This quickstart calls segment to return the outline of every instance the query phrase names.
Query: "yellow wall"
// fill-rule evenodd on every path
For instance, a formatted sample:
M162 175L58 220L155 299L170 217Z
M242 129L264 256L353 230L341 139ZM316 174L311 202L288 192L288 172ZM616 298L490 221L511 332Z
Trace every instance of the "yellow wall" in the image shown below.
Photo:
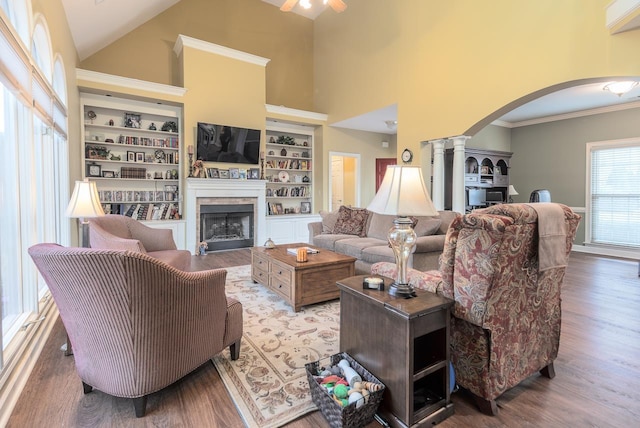
M384 0L350 0L347 12L340 14L324 14L315 23L315 40L316 109L330 114L330 122L356 116L383 105L398 102L398 152L407 147L419 151L420 141L464 134L480 121L490 122L492 113L523 96L550 86L580 79L621 75L640 75L640 57L637 52L640 41L640 31L636 30L611 36L605 25L605 7L610 0L545 0L529 1L493 0L489 3L473 0L457 0L442 2L415 0L390 1Z
M80 68L164 84L178 85L180 81L180 68L173 51L174 43L180 34L270 59L266 72L266 101L270 104L305 110L313 110L313 21L292 13L283 13L278 8L259 0L183 0L80 63ZM204 81L213 86L219 86L216 82L216 69L202 69Z
M184 134L185 144L195 144L196 136L197 122L215 123L262 130L262 151L264 147L266 119L265 100L265 67L263 66L223 56L191 47L184 47L180 57L185 86L188 90L184 97ZM224 168L239 166L215 162L215 167Z

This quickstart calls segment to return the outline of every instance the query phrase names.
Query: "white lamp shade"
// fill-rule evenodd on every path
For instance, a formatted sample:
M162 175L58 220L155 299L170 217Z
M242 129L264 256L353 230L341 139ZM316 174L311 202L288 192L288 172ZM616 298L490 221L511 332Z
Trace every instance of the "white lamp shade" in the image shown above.
M508 194L509 196L518 195L520 194L518 193L513 185L509 185Z
M383 180L377 193L366 209L380 214L384 214L400 216L434 216L439 214L431 200L424 182L420 167L416 166L388 166Z
M91 218L105 215L99 200L97 188L95 182L85 180L83 181L76 181L72 196L66 211L66 216L73 218Z

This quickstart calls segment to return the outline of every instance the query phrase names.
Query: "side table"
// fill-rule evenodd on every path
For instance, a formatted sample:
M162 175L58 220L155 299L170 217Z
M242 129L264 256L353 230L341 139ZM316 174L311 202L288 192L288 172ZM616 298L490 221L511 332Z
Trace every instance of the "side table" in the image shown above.
M450 311L454 302L439 295L421 290L416 290L417 297L407 299L390 296L387 291L393 280L384 277L385 291L363 289L363 279L367 276L361 275L339 280L336 284L340 290L340 350L350 355L386 385L386 391L379 411L392 427L408 427L433 425L453 414L454 410L450 397L450 349L449 345Z

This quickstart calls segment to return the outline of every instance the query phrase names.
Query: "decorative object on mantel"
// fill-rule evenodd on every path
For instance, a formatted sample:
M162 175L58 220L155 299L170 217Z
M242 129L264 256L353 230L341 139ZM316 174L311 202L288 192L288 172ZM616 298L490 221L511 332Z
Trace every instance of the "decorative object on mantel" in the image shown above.
M189 175L196 178L200 178L202 174L206 177L204 169L204 165L202 160L198 159L193 164L193 175Z
M187 177L193 177L193 155L194 149L193 145L189 145L188 147L189 165L189 176Z

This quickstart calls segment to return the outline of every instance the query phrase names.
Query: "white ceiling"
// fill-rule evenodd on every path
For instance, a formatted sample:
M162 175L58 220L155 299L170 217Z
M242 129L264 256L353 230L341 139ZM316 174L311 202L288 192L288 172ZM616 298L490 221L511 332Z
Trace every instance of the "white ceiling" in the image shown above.
M61 0L64 8L79 57L83 60L180 1L181 0ZM585 114L594 109L606 109L610 110L640 106L640 85L626 95L619 97L603 90L605 83L587 84L561 90L534 100L506 114L494 123L511 127L552 120L560 115L574 115ZM331 125L338 127L388 134L396 134L396 127L389 127L385 122L397 119L397 108L395 104ZM327 8L317 0L313 8L307 11L296 5L292 12L314 19ZM285 0L261 0L279 8Z

